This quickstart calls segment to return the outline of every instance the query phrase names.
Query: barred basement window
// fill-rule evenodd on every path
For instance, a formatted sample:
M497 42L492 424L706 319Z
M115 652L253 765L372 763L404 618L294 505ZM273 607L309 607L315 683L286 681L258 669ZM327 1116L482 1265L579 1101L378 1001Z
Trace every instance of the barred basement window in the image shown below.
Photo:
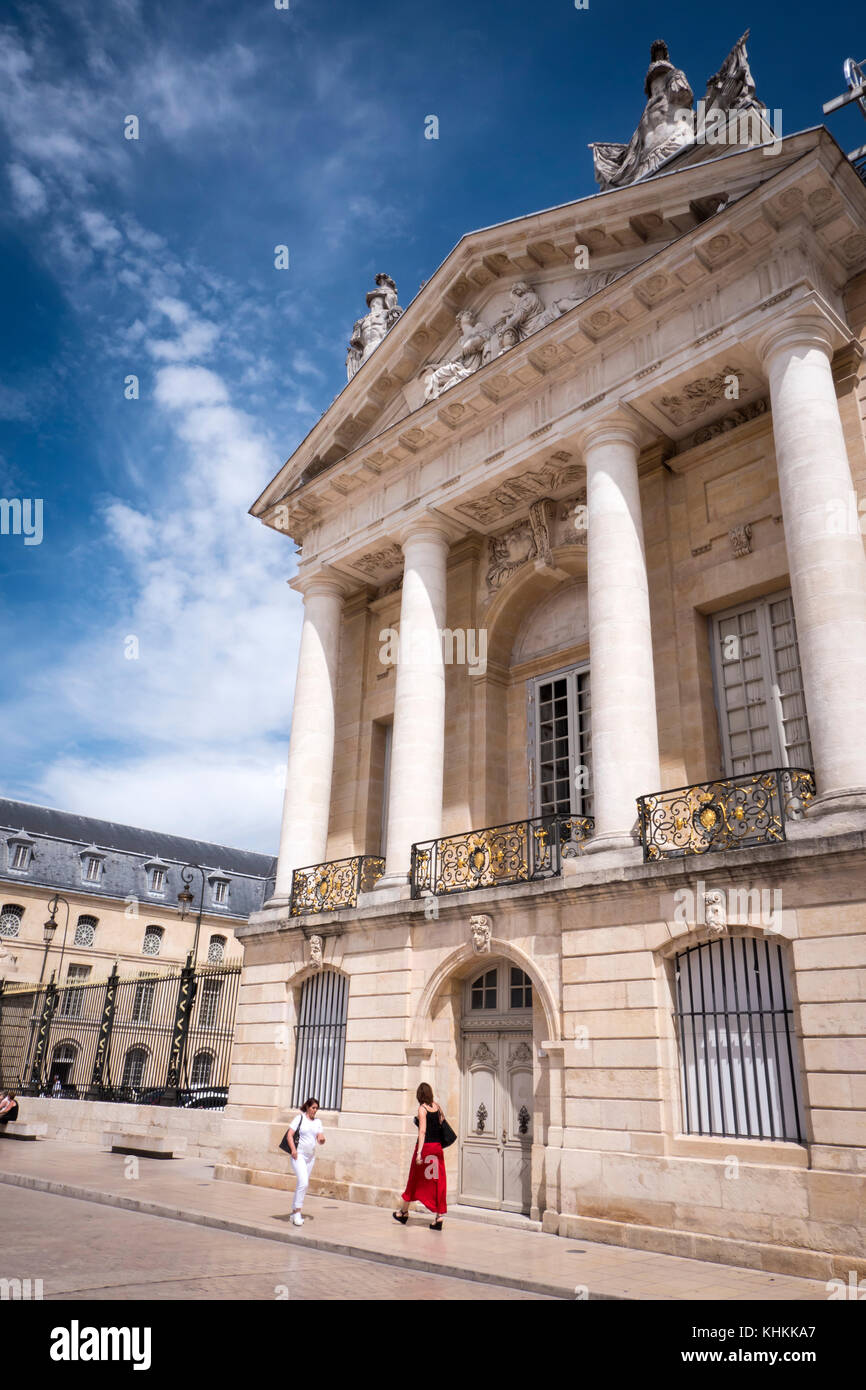
M223 961L225 955L226 937L219 935L212 935L209 942L207 958L209 963L218 964Z
M348 979L332 970L325 969L304 981L301 994L298 1026L296 1030L296 1049L292 1104L299 1107L309 1096L317 1096L324 1110L337 1110L341 1108L346 1026L348 1003Z
M18 937L24 908L13 904L5 904L0 911L0 936L13 937Z
M675 957L675 1014L680 1062L684 1133L803 1142L803 1127L790 986L785 949L780 942L751 936L720 939L690 948Z
M63 990L60 1012L63 1016L77 1018L81 1017L84 1010L85 990L77 988ZM67 971L66 983L82 985L91 976L91 966L79 964L70 964Z
M219 1007L224 981L216 979L206 979L202 985L201 999L199 1011L198 1026L202 1029L210 1029L215 1027L219 1018Z
M146 930L142 948L142 953L155 956L160 953L164 930L156 926L148 926Z
M74 946L89 947L93 945L95 937L95 932L98 920L94 916L86 915L80 915L75 929Z

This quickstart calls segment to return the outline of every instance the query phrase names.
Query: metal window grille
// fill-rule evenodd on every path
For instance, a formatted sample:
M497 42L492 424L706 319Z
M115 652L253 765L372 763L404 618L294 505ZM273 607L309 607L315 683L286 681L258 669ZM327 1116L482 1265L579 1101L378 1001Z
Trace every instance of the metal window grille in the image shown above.
M785 953L782 943L746 936L720 939L687 949L675 957L676 1021L680 1060L683 1124L686 1133L802 1142L803 1126L790 989Z
M135 1023L150 1023L152 1015L157 983L150 981L136 983L132 1006L131 1021Z
M19 937L21 921L23 914L23 908L12 904L5 904L0 911L0 936L13 937Z
M88 947L93 945L97 921L95 917L87 915L80 915L75 930L74 945Z
M158 955L160 952L163 935L163 929L156 927L148 927L146 930L142 948L143 954Z
M226 937L219 935L212 935L210 938L207 956L208 962L212 964L217 964L223 961L225 953Z
M332 970L323 970L305 981L302 987L298 1025L296 1031L296 1049L292 1104L299 1106L310 1096L316 1096L324 1110L339 1110L341 1106L347 1011L348 1007L348 979Z

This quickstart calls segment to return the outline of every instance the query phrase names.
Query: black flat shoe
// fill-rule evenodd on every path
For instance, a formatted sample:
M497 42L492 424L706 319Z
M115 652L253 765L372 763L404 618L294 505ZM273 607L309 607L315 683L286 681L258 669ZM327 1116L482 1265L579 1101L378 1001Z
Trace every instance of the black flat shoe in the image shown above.
M406 1224L408 1220L408 1213L396 1212L392 1212L393 1219L401 1224Z
M438 1220L433 1223L430 1223L429 1229L441 1232L443 1228L442 1221Z

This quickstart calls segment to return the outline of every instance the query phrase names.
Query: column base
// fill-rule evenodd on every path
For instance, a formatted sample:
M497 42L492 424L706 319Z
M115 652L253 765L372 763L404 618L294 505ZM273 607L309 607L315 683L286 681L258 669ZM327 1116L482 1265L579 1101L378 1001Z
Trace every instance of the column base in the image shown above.
M290 898L288 895L284 896L275 895L263 903L261 911L276 908L287 908L290 904Z
M641 843L638 837L629 832L609 832L595 836L582 845L583 855L603 852L610 850L623 850L641 848Z
M374 905L389 901L397 901L409 898L411 894L410 885L410 876L408 872L386 874L381 877L369 891L358 893L358 907L362 906L364 902Z
M806 818L810 819L816 816L822 816L847 812L859 812L866 811L866 787L853 787L818 795L808 805L806 809Z

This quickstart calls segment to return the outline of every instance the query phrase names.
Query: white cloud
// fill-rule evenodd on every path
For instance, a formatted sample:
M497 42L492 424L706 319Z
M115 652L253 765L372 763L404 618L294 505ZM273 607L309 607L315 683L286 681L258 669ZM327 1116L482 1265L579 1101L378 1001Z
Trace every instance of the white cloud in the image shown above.
M9 178L16 210L25 218L37 216L49 205L44 183L24 165L19 163L12 163L6 167Z
M123 237L117 227L99 210L86 210L81 213L81 221L91 245L97 250L113 251L123 244Z

